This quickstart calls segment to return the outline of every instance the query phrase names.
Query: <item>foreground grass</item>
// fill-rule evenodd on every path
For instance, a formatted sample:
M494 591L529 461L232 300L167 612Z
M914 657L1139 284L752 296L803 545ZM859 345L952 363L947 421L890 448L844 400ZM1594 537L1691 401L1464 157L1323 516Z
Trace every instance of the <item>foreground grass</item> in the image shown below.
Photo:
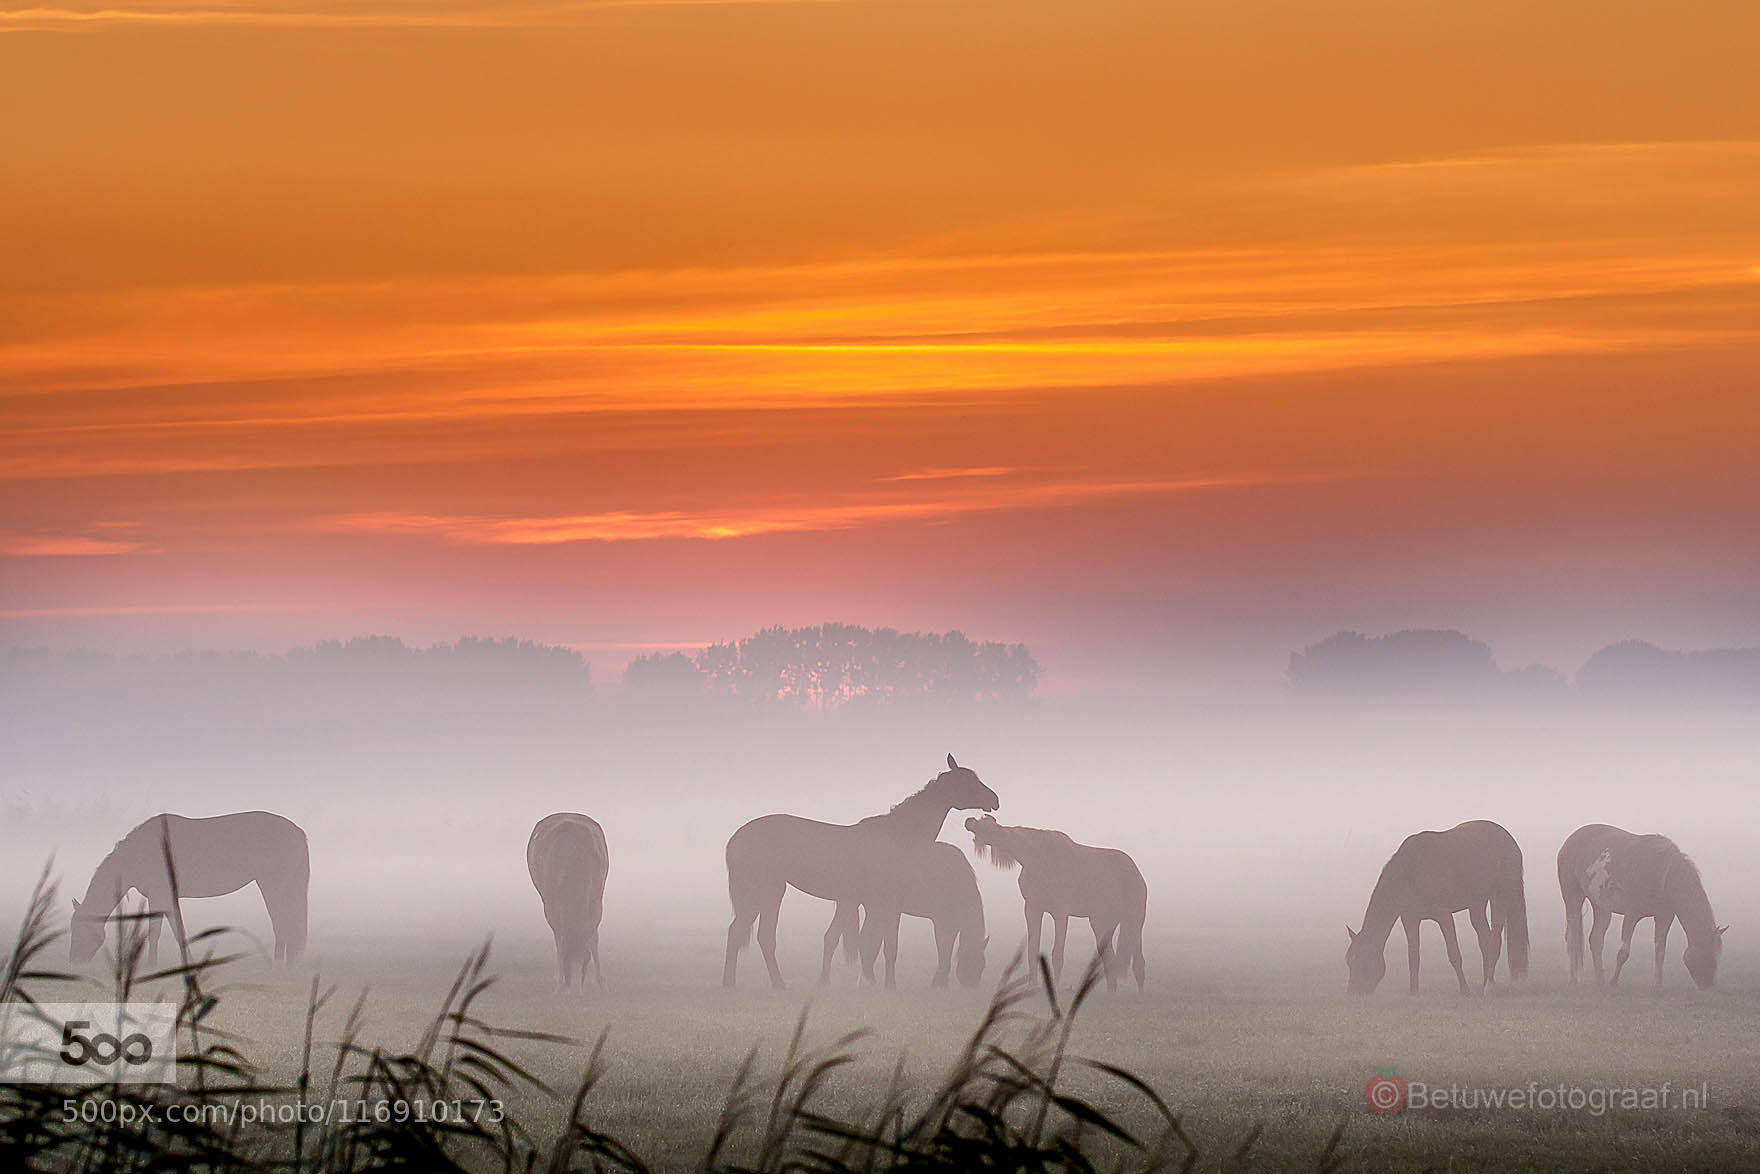
M251 1086L320 1098L338 1081L354 1095L394 1097L475 1075L506 1102L512 1133L417 1136L394 1130L323 1130L296 1140L284 1132L218 1139L207 1156L141 1139L134 1168L370 1169L406 1162L418 1168L692 1169L989 1168L1400 1169L1760 1169L1760 999L1752 990L1606 992L1537 980L1523 989L1461 1000L1434 985L1417 1000L1389 988L1372 1000L1347 1000L1330 970L1227 968L1209 957L1161 965L1147 993L1094 994L1072 1014L1073 992L1015 980L998 999L920 990L908 973L902 991L723 992L700 981L715 959L665 960L655 972L628 974L607 991L554 992L542 952L514 953L493 986L482 958L453 986L456 962L379 943L355 960L331 958L325 966L349 987L313 1009L312 973L245 960L157 979L185 996L193 982L203 1038L232 1040L249 1069L207 1071L221 1098ZM1408 1080L1475 1086L1705 1086L1708 1107L1607 1113L1470 1110L1373 1115L1363 1101L1364 1081L1386 1067ZM89 1149L24 1155L41 1168L110 1167ZM0 1104L0 1138L16 1142L27 1101ZM445 1071L443 1057L463 1039L487 1066ZM47 976L30 983L46 999L68 984ZM491 1024L542 1029L508 1036ZM1071 1061L1092 1057L1115 1071Z

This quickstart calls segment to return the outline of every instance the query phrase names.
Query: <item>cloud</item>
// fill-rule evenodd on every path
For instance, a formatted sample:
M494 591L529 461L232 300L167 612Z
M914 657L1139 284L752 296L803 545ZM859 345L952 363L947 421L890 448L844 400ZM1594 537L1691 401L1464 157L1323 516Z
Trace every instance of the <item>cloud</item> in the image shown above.
M50 536L0 536L0 556L17 557L76 557L111 556L135 553L148 549L145 543L81 537L48 535Z
M601 11L648 7L701 7L849 3L855 0L573 0L495 5L443 4L326 7L321 4L303 7L245 4L133 4L91 9L41 6L0 11L0 32L74 32L126 28L204 28L358 30L434 29L439 30L541 29L577 25Z
M835 504L774 503L737 509L647 511L623 510L558 516L506 517L404 513L385 511L323 516L309 520L308 528L327 532L435 537L463 545L550 545L580 542L624 542L669 539L720 540L784 533L840 530L902 522L934 521L969 514L1066 506L1124 497L1291 483L1315 478L1282 476L1230 475L1005 486L930 497L853 500Z
M50 618L86 618L179 615L292 612L318 610L316 605L293 603L176 603L160 604L0 609L0 619Z
M981 467L924 469L880 477L875 480L883 482L895 482L1000 477L1023 472L1021 468L1006 466L987 466Z

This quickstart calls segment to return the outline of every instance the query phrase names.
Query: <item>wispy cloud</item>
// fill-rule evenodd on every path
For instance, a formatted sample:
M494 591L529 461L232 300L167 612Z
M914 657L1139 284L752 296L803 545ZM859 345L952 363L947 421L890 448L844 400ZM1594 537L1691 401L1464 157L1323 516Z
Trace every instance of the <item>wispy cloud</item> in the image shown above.
M242 4L140 4L85 8L38 6L0 11L0 32L73 32L133 28L202 28L356 30L431 29L440 30L541 29L576 25L600 12L628 8L665 7L704 7L852 3L858 0L555 0L547 2L490 5L448 4L293 6Z
M1021 468L1008 466L985 466L983 467L941 468L923 469L880 477L875 479L884 482L933 481L971 478L986 478L1007 476L1022 472Z
M242 614L310 611L319 609L316 605L296 603L172 603L160 604L0 609L0 619L131 617L165 615Z
M976 513L1049 508L1126 497L1291 483L1312 478L1242 474L1234 475L1060 483L999 487L928 497L844 501L832 504L775 503L736 509L646 511L624 510L558 516L510 517L374 512L324 516L308 521L309 528L328 532L435 537L464 545L549 545L582 542L624 542L666 539L722 540L782 533L839 530L894 523L931 521Z
M0 557L83 557L124 555L148 550L146 543L74 536L46 535L42 536L0 536Z

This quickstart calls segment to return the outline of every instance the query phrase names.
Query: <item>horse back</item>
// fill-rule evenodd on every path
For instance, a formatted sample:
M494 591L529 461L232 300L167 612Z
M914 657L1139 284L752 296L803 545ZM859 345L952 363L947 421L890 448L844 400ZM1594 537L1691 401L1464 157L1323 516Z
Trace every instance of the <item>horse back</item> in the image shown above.
M1376 889L1385 889L1401 912L1449 914L1485 900L1512 874L1519 879L1522 869L1520 848L1506 829L1490 821L1469 821L1444 831L1423 831L1407 837L1385 867Z
M942 841L935 841L929 846L918 868L906 863L909 885L902 911L913 916L933 918L968 909L981 900L975 873L964 852L956 846Z
M565 812L548 815L534 827L527 846L528 870L535 887L548 899L556 888L575 882L602 893L609 866L607 846L602 827L595 820L579 813Z
M1567 900L1586 898L1616 913L1650 915L1667 907L1666 883L1672 871L1685 857L1670 838L1657 834L1635 834L1610 825L1590 824L1576 830L1561 847L1558 859L1559 882Z
M292 821L271 812L251 811L208 817L188 817L167 812L149 819L129 833L124 842L142 875L160 877L183 897L204 897L228 894L254 881L304 886L309 876L309 851L305 833ZM167 871L166 851L171 855Z

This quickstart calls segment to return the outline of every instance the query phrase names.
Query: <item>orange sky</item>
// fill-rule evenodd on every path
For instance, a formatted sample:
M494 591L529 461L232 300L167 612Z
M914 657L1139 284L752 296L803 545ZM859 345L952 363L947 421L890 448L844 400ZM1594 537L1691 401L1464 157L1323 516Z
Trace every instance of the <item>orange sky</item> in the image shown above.
M1031 640L1061 685L1202 677L1220 663L1272 684L1286 650L1343 626L1460 625L1510 659L1571 660L1626 635L1692 645L1760 642L1760 111L1752 85L1760 12L1752 3L1118 2L323 2L130 0L76 7L0 5L0 642L128 648L264 647L371 630L427 641L471 631L603 646L688 642L831 618Z

